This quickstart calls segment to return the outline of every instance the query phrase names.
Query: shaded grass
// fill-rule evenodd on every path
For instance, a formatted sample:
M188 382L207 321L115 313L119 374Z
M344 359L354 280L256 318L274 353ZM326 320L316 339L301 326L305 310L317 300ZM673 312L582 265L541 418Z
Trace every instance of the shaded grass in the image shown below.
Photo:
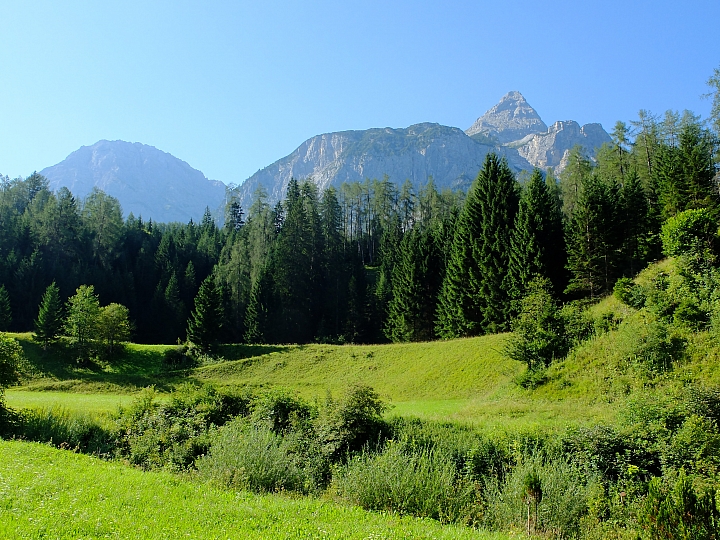
M33 443L0 441L0 532L2 538L179 538L343 538L385 538L390 539L415 538L502 539L505 535L479 532L456 526L442 526L435 521L366 512L356 508L309 498L295 499L276 495L262 496L226 491L166 473L150 473Z
M163 373L161 367L164 352L174 346L168 345L148 345L129 343L113 358L107 361L95 360L79 365L64 340L44 350L41 345L32 339L32 333L9 333L21 343L27 362L22 368L22 374L25 386L41 390L64 390L86 392L133 392L153 384L161 390L170 390L180 375Z

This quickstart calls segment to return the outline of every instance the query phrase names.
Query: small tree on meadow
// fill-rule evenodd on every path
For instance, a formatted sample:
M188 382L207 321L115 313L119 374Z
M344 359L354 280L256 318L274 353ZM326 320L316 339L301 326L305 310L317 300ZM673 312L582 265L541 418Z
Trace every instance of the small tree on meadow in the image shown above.
M78 359L87 359L93 343L97 338L101 311L98 298L92 285L81 285L76 291L75 295L69 298L67 304L67 317L65 323L65 331L78 354Z
M130 339L132 328L129 318L129 312L128 308L120 304L112 303L100 309L98 324L98 330L99 336L105 345L108 355L112 356L116 351L119 344Z
M0 333L0 407L2 403L3 394L6 387L17 381L18 374L17 369L23 357L23 351L18 341L6 334Z
M43 349L47 349L48 345L56 341L61 333L63 327L62 310L62 304L60 298L59 289L54 281L47 288L43 296L39 309L38 317L35 323L35 332L33 339L43 344Z

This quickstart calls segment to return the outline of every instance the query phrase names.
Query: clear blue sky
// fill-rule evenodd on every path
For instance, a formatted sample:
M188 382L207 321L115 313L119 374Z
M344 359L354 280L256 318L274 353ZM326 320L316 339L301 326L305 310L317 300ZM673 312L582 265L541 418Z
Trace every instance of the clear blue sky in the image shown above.
M658 114L668 109L688 109L707 117L711 103L699 97L709 90L704 83L720 63L720 0L650 1L442 1L217 1L92 0L86 1L1 0L0 7L0 173L15 177L55 164L79 147L107 138L150 144L179 157L212 179L240 183L257 170L290 153L306 139L322 132L375 127L405 127L417 122L432 121L465 129L509 90L520 90L548 124L562 119L601 123L610 131L616 120L630 121L642 107Z

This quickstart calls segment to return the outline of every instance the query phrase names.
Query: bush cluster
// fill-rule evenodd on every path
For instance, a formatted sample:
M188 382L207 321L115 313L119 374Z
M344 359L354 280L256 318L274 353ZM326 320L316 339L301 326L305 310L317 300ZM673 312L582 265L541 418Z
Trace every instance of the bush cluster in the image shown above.
M132 405L120 411L110 423L102 424L89 418L57 410L23 413L15 435L101 456L120 458L138 467L190 471L221 486L264 493L285 492L324 494L373 510L396 512L494 529L524 531L544 537L565 538L605 538L625 529L629 537L674 538L682 531L695 531L687 538L712 538L717 535L718 513L710 508L720 469L720 437L717 430L720 413L720 388L695 387L659 402L654 395L630 401L615 425L570 429L558 435L532 433L507 435L484 433L467 426L405 418L383 419L384 403L370 387L351 388L341 397L311 404L287 392L236 393L209 387L184 386L162 401L152 389L145 390Z

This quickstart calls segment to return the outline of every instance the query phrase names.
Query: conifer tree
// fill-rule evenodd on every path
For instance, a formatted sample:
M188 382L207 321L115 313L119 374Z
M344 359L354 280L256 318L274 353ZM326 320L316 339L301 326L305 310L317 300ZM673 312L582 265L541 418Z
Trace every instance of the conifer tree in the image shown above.
M540 277L550 279L555 295L564 290L565 254L561 212L559 202L546 183L541 172L535 168L522 194L511 238L508 274L508 284L510 296L516 304L525 295L528 285L533 278Z
M388 306L388 315L384 330L386 337L396 342L405 341L422 341L430 340L434 337L433 316L437 306L437 297L442 278L441 269L441 256L431 228L420 229L416 227L404 235L402 240L397 264L393 270L393 278L392 297Z
M245 342L254 344L259 343L270 343L275 342L270 323L270 316L272 312L276 311L273 302L273 288L272 277L267 266L260 270L257 280L253 284L250 294L244 322L246 329L244 337Z
M436 324L436 333L444 339L499 331L507 327L509 312L509 297L503 282L507 273L511 230L517 210L518 198L514 177L506 162L492 153L487 156L477 179L471 188L457 224L440 296Z
M43 296L40 306L38 316L35 322L35 332L33 339L42 343L44 349L47 349L48 345L56 341L60 334L63 326L62 311L62 305L58 288L54 280L47 288Z
M653 229L659 228L654 222L647 194L643 188L636 169L631 168L628 173L619 193L620 210L619 214L622 224L621 236L622 240L621 270L623 274L633 276L642 269L648 261L659 255L659 243L657 239L657 234L653 235Z
M611 290L616 280L620 275L620 258L622 243L622 220L618 185L613 182L603 182L597 175L591 175L584 183L566 234L568 257L567 267L571 274L566 292L588 294L592 297Z
M7 331L12 323L12 313L10 303L9 295L4 285L0 285L0 331Z
M209 351L219 342L223 320L222 297L212 275L203 281L195 298L194 308L188 321L187 332L187 339L205 352Z

